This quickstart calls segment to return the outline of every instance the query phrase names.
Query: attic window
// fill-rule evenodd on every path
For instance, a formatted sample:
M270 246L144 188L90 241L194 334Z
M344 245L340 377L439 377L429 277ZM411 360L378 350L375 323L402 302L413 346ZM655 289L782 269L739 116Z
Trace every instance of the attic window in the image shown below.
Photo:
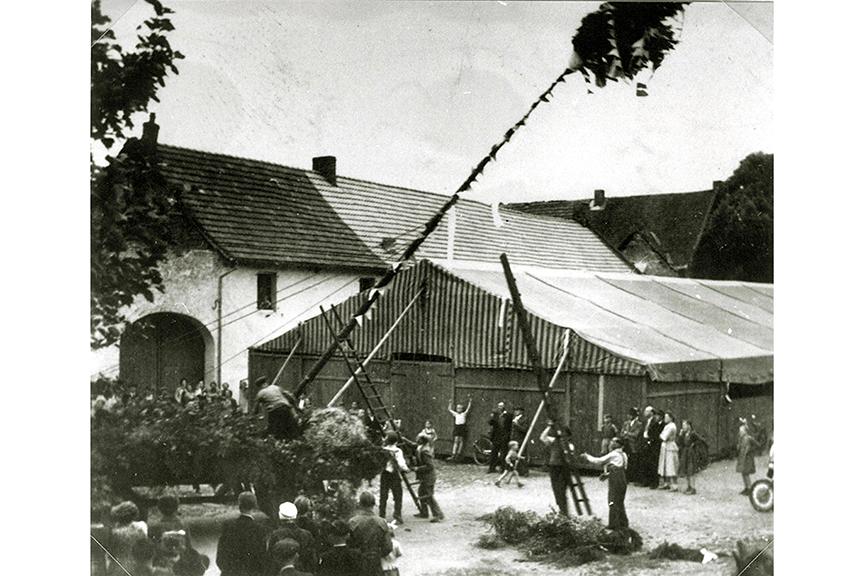
M266 272L257 274L257 308L260 310L276 310L276 273Z

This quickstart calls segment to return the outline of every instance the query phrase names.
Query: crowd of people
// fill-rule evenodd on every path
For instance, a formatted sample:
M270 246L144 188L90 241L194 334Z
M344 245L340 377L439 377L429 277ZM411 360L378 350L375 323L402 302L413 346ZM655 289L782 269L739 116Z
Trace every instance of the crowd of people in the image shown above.
M253 516L258 501L252 492L243 492L238 498L239 517L225 522L217 545L216 563L223 576L279 576L314 574L325 576L398 576L399 559L402 555L402 547L395 538L395 524L389 524L373 510L377 501L370 492L362 492L359 496L356 513L347 521L339 519L329 522L316 520L310 512L310 500L301 496L293 502L283 502L279 508L279 517L276 523L262 522Z
M91 558L91 574L98 576L202 576L210 565L210 558L193 549L189 527L179 514L179 499L174 495L163 495L157 502L158 515L147 522L139 520L140 514L138 506L130 501L122 502L111 509L109 523L94 534Z

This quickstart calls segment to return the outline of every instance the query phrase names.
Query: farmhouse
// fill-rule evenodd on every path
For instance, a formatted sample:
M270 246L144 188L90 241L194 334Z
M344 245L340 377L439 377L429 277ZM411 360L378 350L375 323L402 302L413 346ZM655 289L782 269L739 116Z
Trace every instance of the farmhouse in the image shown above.
M446 196L349 178L337 173L335 157L324 156L313 159L311 170L157 144L154 123L145 131L146 149L155 150L164 180L178 197L176 227L185 232L162 267L165 293L156 293L153 303L139 297L126 313L133 324L122 336L119 345L95 353L93 374L117 375L134 386L174 389L181 379L228 382L237 397L241 381L248 377L248 350L319 314L319 307L340 303L370 286L394 263L429 218L445 204ZM488 204L461 199L415 256L435 261L495 265L500 252L508 251L514 264L553 269L627 273L633 268L581 224L534 216L504 208L496 215Z
M515 276L544 365L550 377L567 345L563 372L553 391L557 406L567 415L578 449L598 453L600 441L598 431L605 412L620 422L631 406L651 405L672 411L680 418L689 418L715 454L735 443L736 418L756 414L766 424L773 418L773 285L651 277L629 272L589 272L513 265ZM417 294L421 294L367 368L383 399L410 432L419 431L427 418L433 421L445 448L453 428L447 405L451 397L462 403L474 399L469 419L469 442L486 432L488 414L500 399L533 413L540 400L501 265L423 260L397 276L369 318L364 318L351 337L359 357L366 358ZM279 384L292 389L333 340L327 324L350 318L369 294L354 295L331 310L250 351L250 378L277 376L291 348L298 348L279 376ZM309 390L313 406L327 403L351 375L343 357L334 355ZM344 401L362 400L355 385L350 387Z

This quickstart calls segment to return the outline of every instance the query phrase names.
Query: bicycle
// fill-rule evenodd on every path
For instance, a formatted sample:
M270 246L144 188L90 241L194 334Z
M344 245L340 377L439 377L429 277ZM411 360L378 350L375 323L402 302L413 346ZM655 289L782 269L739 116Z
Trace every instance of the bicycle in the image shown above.
M491 440L488 436L481 436L476 439L473 444L473 459L478 466L488 466L491 460L491 456L493 447ZM528 475L528 468L530 464L530 457L526 449L517 465L517 469L522 476Z

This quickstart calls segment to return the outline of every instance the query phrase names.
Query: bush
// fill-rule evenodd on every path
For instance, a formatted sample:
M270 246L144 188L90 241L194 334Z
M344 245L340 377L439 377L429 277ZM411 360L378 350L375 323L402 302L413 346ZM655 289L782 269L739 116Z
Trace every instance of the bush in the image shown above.
M508 506L498 508L488 521L494 530L495 536L485 535L477 542L478 547L490 548L498 542L516 545L532 558L565 566L575 566L604 558L604 551L616 553L629 553L641 547L642 541L638 533L630 529L611 531L606 530L598 517L568 517L552 512L543 517L531 511L522 512Z
M318 496L319 503L326 509L341 512L348 506L345 499L350 499L353 508L353 492L362 480L374 478L386 461L385 451L367 440L361 424L340 408L318 410L310 414L302 438L284 442L264 435L262 418L248 415L217 402L194 402L181 407L168 392L158 396L127 397L121 410L109 411L99 410L91 420L91 502L94 508L130 498L133 486L169 486L183 484L211 484L228 483L232 486L242 483L254 485L262 511L272 514L280 501L291 500L302 492L311 498ZM345 487L339 494L325 494L324 480L341 480Z

